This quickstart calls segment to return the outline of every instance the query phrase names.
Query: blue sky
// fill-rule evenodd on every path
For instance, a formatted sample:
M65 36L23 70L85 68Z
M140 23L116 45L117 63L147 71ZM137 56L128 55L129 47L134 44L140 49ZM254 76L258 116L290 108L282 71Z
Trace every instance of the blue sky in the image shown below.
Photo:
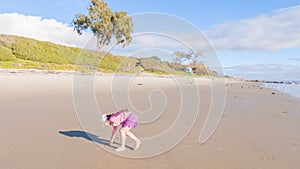
M260 72L256 72L258 79L270 79L270 74L274 80L274 67L268 65L277 65L280 72L278 78L284 77L288 80L299 80L300 76L289 76L294 69L295 74L299 74L300 70L300 30L300 21L298 21L300 16L300 0L250 0L240 1L234 0L186 1L174 0L170 1L166 0L161 1L155 0L132 0L128 1L120 0L109 0L108 3L111 8L116 11L125 10L131 15L147 12L160 12L177 16L183 19L188 23L193 25L205 35L215 48L221 63L225 70L225 74L234 75L247 78L253 78L253 71L254 65L260 65ZM74 15L79 12L86 13L86 8L90 0L56 0L46 1L30 0L26 1L14 0L0 1L0 24L8 26L0 29L0 33L14 34L31 37L42 40L52 41L57 43L82 47L80 43L74 41L80 41L76 34L69 33L70 29L64 29L60 34L58 28L71 28L70 24ZM287 72L282 66L293 68ZM89 39L87 37L81 37L81 41ZM122 51L130 50L125 48ZM55 29L55 34L53 34L53 29ZM242 74L237 72L245 72Z

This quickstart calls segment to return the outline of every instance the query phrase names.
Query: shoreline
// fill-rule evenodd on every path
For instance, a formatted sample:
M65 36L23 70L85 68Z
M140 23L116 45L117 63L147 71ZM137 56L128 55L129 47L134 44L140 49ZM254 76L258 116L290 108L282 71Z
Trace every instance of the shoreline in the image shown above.
M275 84L273 85L295 85L295 84L291 82L275 81L253 80L249 80L237 78L214 77L204 76L192 76L170 75L159 75L147 73L143 72L138 74L118 73L114 73L92 72L73 71L67 70L51 70L29 69L8 69L0 68L0 74L13 75L48 75L52 76L59 75L65 75L69 76L80 75L92 75L97 77L101 77L101 76L105 77L120 76L135 76L141 78L165 78L169 79L176 78L191 78L197 80L207 80L220 79L224 79L224 85L227 86L231 83L247 83L251 84L253 83L259 85L260 85L260 87L271 89L277 92L280 92L286 94L293 97L300 98L299 96L296 96L288 92L282 91L284 90L277 89L269 85ZM296 85L298 84L296 81Z

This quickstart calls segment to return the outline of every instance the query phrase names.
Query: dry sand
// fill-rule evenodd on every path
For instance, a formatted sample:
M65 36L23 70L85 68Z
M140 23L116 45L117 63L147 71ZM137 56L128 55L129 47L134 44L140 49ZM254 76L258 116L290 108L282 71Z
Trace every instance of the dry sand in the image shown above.
M211 88L209 84L214 83L211 79L201 79L197 80L200 98L198 115L195 124L188 136L174 148L162 154L150 158L134 159L126 158L115 155L106 150L113 148L103 145L108 138L107 134L100 133L103 129L100 123L91 124L91 128L86 128L89 118L85 119L76 113L73 100L73 72L25 71L1 70L0 77L1 81L0 86L0 117L0 169L39 169L43 168L74 169L90 169L103 168L112 169L123 168L139 169L143 168L172 169L176 168L199 169L298 169L300 158L300 100L270 89L261 89L259 84L242 82L229 81L224 84L227 95L223 117L219 126L211 138L204 145L198 142L199 134L211 105ZM131 91L130 98L134 106L141 110L152 109L148 99L149 91L163 91L168 102L161 117L154 122L139 125L133 132L140 137L147 137L158 134L166 130L176 118L178 106L180 102L176 99L180 94L178 87L172 78L161 78L153 76L137 76L127 90ZM115 110L115 104L112 95L123 95L124 91L118 91L118 84L111 91L112 75L98 75L95 79L95 92L97 104L103 112L111 112ZM144 152L159 148L159 145L148 147L144 145L137 151ZM187 85L182 87L188 88L190 82L186 81ZM127 148L125 152L133 152ZM82 82L89 84L88 80ZM128 141L129 146L133 143ZM126 74L122 78L126 79ZM91 138L86 133L90 133Z

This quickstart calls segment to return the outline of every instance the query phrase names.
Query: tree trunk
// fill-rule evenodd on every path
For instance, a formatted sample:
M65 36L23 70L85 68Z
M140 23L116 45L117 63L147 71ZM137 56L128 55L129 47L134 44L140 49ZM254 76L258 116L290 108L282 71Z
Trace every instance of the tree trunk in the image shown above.
M96 33L97 43L97 51L100 52L101 52L103 46L101 42L101 40L102 38L100 33Z

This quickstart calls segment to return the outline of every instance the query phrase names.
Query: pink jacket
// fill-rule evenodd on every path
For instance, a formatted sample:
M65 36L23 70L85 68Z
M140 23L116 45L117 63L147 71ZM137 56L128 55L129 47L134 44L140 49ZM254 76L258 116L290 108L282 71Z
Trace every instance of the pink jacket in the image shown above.
M122 110L113 114L112 115L110 118L111 125L115 127L119 125L125 121L130 114L132 112L124 111L126 110Z

